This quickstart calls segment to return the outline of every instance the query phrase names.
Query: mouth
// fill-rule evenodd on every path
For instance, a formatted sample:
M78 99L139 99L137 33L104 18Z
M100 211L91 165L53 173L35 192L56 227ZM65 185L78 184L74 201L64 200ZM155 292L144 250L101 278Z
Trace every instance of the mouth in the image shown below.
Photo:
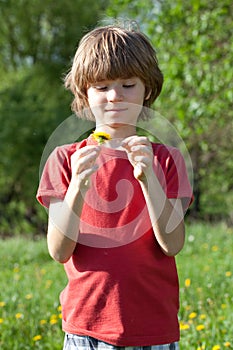
M122 112L127 111L127 108L109 108L111 109L107 109L104 111L109 112Z

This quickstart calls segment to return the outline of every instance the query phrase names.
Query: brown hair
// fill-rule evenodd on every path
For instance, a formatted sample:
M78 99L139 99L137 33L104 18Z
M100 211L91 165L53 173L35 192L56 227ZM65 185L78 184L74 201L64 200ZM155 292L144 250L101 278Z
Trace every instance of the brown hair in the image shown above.
M73 111L79 116L94 119L93 115L83 113L83 109L88 108L87 91L88 84L104 80L114 80L119 78L126 79L124 78L139 77L145 86L145 96L149 95L149 98L144 100L144 106L150 107L160 93L163 85L163 75L159 68L155 51L146 36L139 31L129 30L116 26L105 26L96 28L84 36L80 42L74 58L72 66L64 81L66 88L71 90L74 95L74 99L71 106ZM139 116L145 119L146 115Z

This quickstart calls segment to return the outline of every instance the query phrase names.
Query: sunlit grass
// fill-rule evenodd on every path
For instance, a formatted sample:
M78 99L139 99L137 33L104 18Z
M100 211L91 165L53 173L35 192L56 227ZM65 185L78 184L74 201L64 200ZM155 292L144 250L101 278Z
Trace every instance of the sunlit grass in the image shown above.
M180 317L181 339L180 345L182 349L196 349L200 350L204 349L215 350L220 349L233 348L233 294L232 290L233 282L233 266L232 262L233 230L222 224L211 227L207 225L194 224L187 228L186 246L177 258L178 269L180 278L180 294L181 298Z
M63 341L63 335L61 331L61 311L59 303L59 292L63 287L66 281L62 265L57 264L50 259L47 252L46 243L44 239L37 241L26 240L18 238L0 242L1 256L1 281L0 304L0 349L6 350L46 349L61 349L61 345Z
M0 350L26 350L30 349L57 350L62 350L63 336L61 329L61 310L59 302L59 294L66 284L66 277L62 266L52 261L47 252L46 241L43 237L36 241L20 238L0 241L1 257L0 322ZM180 279L180 292L181 302L180 306L181 350L217 350L233 348L233 295L232 291L233 281L232 251L233 241L233 230L223 225L212 226L200 224L193 224L187 227L186 243L184 249L177 257L177 262Z

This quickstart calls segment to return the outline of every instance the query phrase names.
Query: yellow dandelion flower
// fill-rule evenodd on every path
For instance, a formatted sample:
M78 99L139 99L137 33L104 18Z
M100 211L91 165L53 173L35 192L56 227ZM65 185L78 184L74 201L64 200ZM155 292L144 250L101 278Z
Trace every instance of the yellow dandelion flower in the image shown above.
M205 345L200 345L202 346L198 346L197 350L205 350Z
M33 295L30 293L26 295L25 298L25 299L29 300L32 299Z
M219 247L217 245L213 245L215 246L211 246L213 247L211 248L213 252L214 252L218 251Z
M58 322L57 319L50 319L50 324L52 325L57 323Z
M227 305L225 304L221 304L221 308L224 309L228 308L227 307Z
M57 314L52 314L50 317L50 319L57 319L58 318Z
M23 318L23 314L21 313L16 313L15 315L16 319L18 319Z
M57 308L58 311L62 311L62 306L60 304Z
M7 304L5 302L1 301L0 303L0 307L3 307Z
M199 331L206 329L204 328L206 327L202 324L200 324L196 326L196 330Z
M225 347L231 347L231 343L228 341L227 340L224 344Z
M220 350L221 349L220 345L214 345L212 348L212 350Z
M62 319L62 313L61 313L58 315L59 319Z
M33 341L37 342L35 341L38 341L42 339L42 336L41 335L37 335L32 338L33 340Z
M232 272L230 271L226 271L225 275L226 277L230 277L232 274Z
M185 286L186 288L190 287L191 283L191 279L190 278L186 278L188 279L185 279Z
M41 320L40 321L40 325L43 325L47 323L47 321L43 319Z
M182 321L180 323L180 330L186 330L190 328L189 324L185 323Z
M110 134L103 132L94 132L92 135L95 141L96 140L100 146L102 144L107 140L111 140L111 138Z
M1 317L0 319L0 323L1 325L4 321Z
M19 266L17 265L15 265L13 269L14 274L15 273L18 273L19 271Z
M197 313L195 312L193 312L189 314L189 318L192 319L196 318L197 317Z
M204 319L206 319L206 315L204 314L202 314L198 317L203 320Z

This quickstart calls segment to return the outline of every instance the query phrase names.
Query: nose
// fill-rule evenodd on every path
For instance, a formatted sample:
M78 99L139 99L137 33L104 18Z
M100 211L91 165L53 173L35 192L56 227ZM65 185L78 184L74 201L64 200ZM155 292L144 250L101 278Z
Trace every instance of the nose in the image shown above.
M121 88L116 86L115 87L111 87L108 92L108 96L107 97L109 102L118 102L123 100L123 93Z

